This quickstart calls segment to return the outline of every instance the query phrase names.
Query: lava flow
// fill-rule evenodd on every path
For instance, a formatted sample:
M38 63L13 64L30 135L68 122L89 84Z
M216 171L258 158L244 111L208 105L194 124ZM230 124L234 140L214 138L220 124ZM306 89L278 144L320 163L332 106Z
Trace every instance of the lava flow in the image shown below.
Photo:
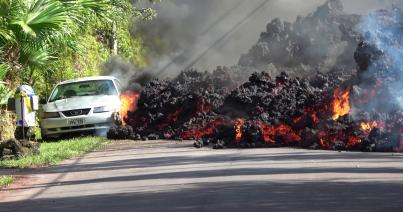
M199 72L195 70L187 70L170 80L154 79L143 87L140 96L136 93L122 93L122 116L129 121L125 129L111 128L108 138L165 139L193 139L225 147L257 147L294 146L315 149L360 151L401 151L403 147L403 114L401 86L403 62L397 63L403 56L403 46L400 33L386 35L381 31L371 31L371 36L367 38L363 36L354 53L354 60L357 64L352 64L349 69L335 67L334 71L318 73L308 76L294 76L285 72L278 73L260 72L251 67L218 67L212 72ZM370 23L378 23L382 26L367 29L386 29L396 31L403 29L403 11L397 10L389 11L385 10L365 18L376 18ZM274 23L263 36L262 40L269 39L268 43L277 43L278 31L285 27L280 28ZM259 53L269 47L253 51L251 53ZM391 53L389 49L399 49ZM342 28L348 30L355 27ZM204 145L194 145L199 147Z

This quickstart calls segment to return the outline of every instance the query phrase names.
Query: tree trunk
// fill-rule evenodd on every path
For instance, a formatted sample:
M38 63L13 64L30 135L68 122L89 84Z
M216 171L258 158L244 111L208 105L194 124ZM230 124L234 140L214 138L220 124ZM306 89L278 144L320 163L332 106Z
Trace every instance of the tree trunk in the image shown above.
M112 53L113 55L117 55L118 53L118 46L117 31L117 24L114 20L113 24L113 28L112 31L113 29L112 42Z

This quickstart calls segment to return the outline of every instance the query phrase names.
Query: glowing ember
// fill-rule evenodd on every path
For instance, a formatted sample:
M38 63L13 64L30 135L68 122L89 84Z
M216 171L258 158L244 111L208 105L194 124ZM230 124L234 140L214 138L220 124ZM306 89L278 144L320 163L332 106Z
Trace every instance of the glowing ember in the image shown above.
M221 125L223 125L229 121L226 120L221 118L217 118L217 119L211 122L205 126L195 126L195 128L189 130L184 132L180 133L180 138L185 140L198 139L199 139L205 136L209 136L214 134L217 127Z
M348 138L347 147L347 148L351 148L356 146L360 144L361 143L361 139L359 137L355 136L351 136Z
M139 94L136 92L128 90L121 93L120 97L121 101L121 110L122 120L122 124L125 125L127 120L128 114L128 112L135 112L138 99L139 99Z
M294 123L294 124L298 124L298 123L306 121L307 118L309 117L312 121L314 124L318 124L320 122L319 113L323 113L323 111L319 109L318 111L314 111L316 110L312 108L306 108L303 115L295 118L293 119Z
M175 123L179 118L179 117L182 112L182 108L180 109L179 109L173 113L169 114L165 121L162 124L158 125L158 127L161 131L162 130L171 124Z
M301 141L301 137L289 126L285 124L281 124L277 126L270 125L262 123L259 126L261 134L263 135L263 138L264 142L269 143L275 143L275 139L277 138L281 138L285 143L297 143Z
M366 132L370 132L373 129L377 127L378 127L378 123L375 121L371 121L373 122L362 122L360 125L361 129Z
M245 123L245 120L243 119L237 119L235 125L235 136L237 143L240 143L242 138L242 127Z
M349 113L351 108L350 107L350 90L349 88L342 90L344 89L338 88L334 93L334 98L331 104L332 114L333 112L332 119L335 120Z

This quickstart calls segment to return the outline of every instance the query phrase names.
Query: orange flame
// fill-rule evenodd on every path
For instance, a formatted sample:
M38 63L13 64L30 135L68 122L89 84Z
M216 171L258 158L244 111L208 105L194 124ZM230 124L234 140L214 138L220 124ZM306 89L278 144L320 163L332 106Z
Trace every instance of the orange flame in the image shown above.
M121 93L120 97L121 101L121 106L122 124L125 125L126 125L126 121L128 117L128 112L135 112L137 108L136 109L137 102L139 98L139 94L137 92L128 90Z
M368 132L377 127L378 127L378 123L375 121L371 121L373 122L362 122L360 125L360 126L362 130Z
M235 123L235 131L236 135L235 133L236 140L239 144L240 143L242 138L242 127L245 123L245 120L243 119L237 119Z
M333 113L332 118L334 120L336 120L341 117L349 113L351 108L350 107L350 89L348 88L344 90L340 88L338 88L334 93L334 98L331 104L331 108Z

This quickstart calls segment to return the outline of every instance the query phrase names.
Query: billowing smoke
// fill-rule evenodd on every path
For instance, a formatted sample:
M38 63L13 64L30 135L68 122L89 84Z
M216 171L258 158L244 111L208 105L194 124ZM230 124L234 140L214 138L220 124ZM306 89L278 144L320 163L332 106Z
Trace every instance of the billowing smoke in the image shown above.
M240 56L248 52L251 46L258 41L260 33L264 30L267 23L276 18L289 22L294 22L298 16L304 17L315 11L317 7L324 4L327 0L309 0L305 1L287 0L250 0L246 1L238 0L165 0L152 6L158 11L158 17L152 21L139 22L134 31L136 35L142 36L150 54L149 58L151 65L150 69L165 76L175 76L184 69L192 67L202 70L214 70L216 66L222 65L231 66L237 64ZM365 14L373 9L383 7L390 7L393 2L401 2L397 0L360 0L352 1L342 0L346 14ZM335 57L343 52L343 46L347 43L340 43L330 53L329 57ZM306 31L314 31L315 25L304 26ZM340 34L337 28L333 28L328 33ZM351 46L350 59L355 46ZM337 62L329 59L328 64ZM314 46L319 50L322 46ZM151 6L146 4L140 6Z
M287 12L279 12L278 7L286 8L283 2L271 0L254 0L248 1L236 0L220 0L222 1L208 0L201 1L193 0L166 0L154 6L158 13L158 17L151 22L147 21L141 22L134 31L139 35L142 36L147 47L150 52L150 60L152 64L152 70L163 74L163 76L174 76L184 69L192 67L202 70L214 70L216 66L222 65L231 66L236 64L241 54L246 52L257 40L259 34L271 18L278 17L285 18L286 20L295 19L298 14L305 15L312 11L315 7L323 2L323 0L314 0L311 4L302 3L298 3L297 11L293 9Z
M211 71L220 65L231 66L236 65L241 55L246 53L258 42L260 33L266 28L267 23L285 25L285 27L296 21L298 16L303 17L312 17L318 7L325 4L327 0L308 0L304 1L288 0L250 0L246 1L240 0L165 0L155 4L150 4L145 1L136 2L136 7L152 7L158 11L158 17L151 21L138 21L130 30L134 36L139 36L143 38L150 66L141 70L123 60L114 58L105 66L106 73L119 77L126 84L132 84L130 79L136 79L139 71L147 71L152 77L175 77L180 71L192 67L202 71L207 70ZM305 21L306 23L298 25L306 32L313 32L300 35L297 42L315 39L315 45L310 46L304 53L309 52L310 57L304 58L307 62L303 61L291 68L308 72L317 71L328 71L336 64L355 64L351 59L357 40L350 42L345 39L351 39L351 36L346 38L337 26L339 22L334 22L334 26L327 28L326 34L331 36L323 38L321 33L314 29L318 27L314 22ZM389 7L394 3L399 4L400 0L361 0L351 1L343 0L345 14L366 14L373 9L383 7ZM271 66L272 60L258 61L253 60L248 64L247 71L253 66L259 70L266 70L274 74L284 70L284 66ZM274 59L283 57L274 49L270 52ZM299 55L292 55L288 60L292 61ZM315 62L320 64L312 67L308 66ZM333 44L329 46L328 38L332 39Z
M155 78L155 73L151 71L150 72L142 71L129 62L123 60L121 57L115 56L110 59L109 61L104 64L103 69L103 74L116 77L121 82L124 89L140 92L143 86L154 78Z

